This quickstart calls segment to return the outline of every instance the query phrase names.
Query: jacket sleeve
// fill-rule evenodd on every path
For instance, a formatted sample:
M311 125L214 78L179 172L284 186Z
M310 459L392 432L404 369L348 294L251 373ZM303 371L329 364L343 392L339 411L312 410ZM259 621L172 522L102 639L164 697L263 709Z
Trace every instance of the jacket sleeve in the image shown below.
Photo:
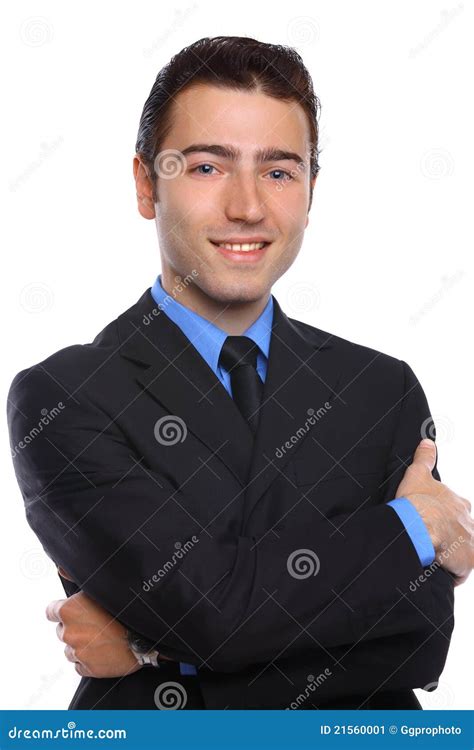
M111 417L100 410L81 392L68 399L62 386L36 366L14 378L9 395L8 419L15 471L24 500L27 520L49 557L71 575L77 585L125 625L153 641L163 653L175 659L221 671L237 671L250 664L270 661L284 650L286 657L316 646L325 648L396 634L426 632L427 621L436 621L437 602L430 583L410 590L410 585L423 571L416 552L397 514L385 504L327 520L323 517L310 528L289 524L262 538L239 536L240 510L236 502L220 515L208 533L186 510L193 486L175 489L164 476L145 467ZM393 499L397 478L405 469L398 456L409 460L418 441L420 421L430 416L421 386L415 386L401 402L399 424L388 469L387 499ZM64 407L46 424L38 425L41 408L62 403ZM344 522L344 534L334 534L334 526Z

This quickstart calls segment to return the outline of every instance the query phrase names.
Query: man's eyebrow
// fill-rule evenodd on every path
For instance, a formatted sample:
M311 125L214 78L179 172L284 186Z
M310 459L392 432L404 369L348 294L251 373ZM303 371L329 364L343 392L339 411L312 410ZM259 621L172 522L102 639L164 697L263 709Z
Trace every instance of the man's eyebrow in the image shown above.
M219 144L214 144L196 143L185 148L180 152L185 156L191 153L199 153L201 152L210 153L232 161L238 161L241 156L241 151L232 147ZM295 152L285 150L277 148L265 148L263 149L258 149L255 154L257 163L260 164L272 161L291 160L303 165L304 161L300 155Z

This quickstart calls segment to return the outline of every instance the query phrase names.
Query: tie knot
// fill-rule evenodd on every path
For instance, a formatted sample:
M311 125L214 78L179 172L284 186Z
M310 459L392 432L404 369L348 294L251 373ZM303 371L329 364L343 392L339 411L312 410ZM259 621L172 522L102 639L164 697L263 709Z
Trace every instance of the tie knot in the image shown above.
M228 336L224 342L221 351L219 360L225 368L229 372L236 367L244 365L250 365L256 369L258 346L253 340L245 336Z

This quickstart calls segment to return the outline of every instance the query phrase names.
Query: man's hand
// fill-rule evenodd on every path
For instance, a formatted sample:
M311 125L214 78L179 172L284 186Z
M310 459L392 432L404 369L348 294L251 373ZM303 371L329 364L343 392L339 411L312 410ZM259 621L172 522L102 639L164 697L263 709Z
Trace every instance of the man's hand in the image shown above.
M58 624L56 630L58 638L66 644L64 651L68 660L74 663L76 671L83 677L109 678L127 675L137 671L141 667L128 645L126 628L86 594L81 591L68 598L54 601L49 604L46 610L47 619Z
M474 521L470 515L471 505L468 500L456 494L441 482L433 478L431 473L436 463L436 445L433 440L424 439L418 446L414 455L413 462L407 469L397 490L396 497L405 497L413 504L425 523L434 547L437 561L443 567L454 575L456 586L464 582L474 567Z

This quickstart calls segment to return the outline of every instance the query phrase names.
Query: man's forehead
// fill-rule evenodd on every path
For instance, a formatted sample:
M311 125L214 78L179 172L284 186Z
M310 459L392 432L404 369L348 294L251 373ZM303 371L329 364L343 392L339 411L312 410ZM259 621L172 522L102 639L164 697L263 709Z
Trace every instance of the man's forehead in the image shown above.
M221 146L227 149L226 157L236 159L253 154L258 161L265 160L260 152L279 149L304 156L303 152L308 149L310 136L307 116L300 104L295 101L282 101L255 90L245 91L209 85L195 85L181 92L173 101L170 134L181 142L174 146L183 150L195 144L208 144Z

